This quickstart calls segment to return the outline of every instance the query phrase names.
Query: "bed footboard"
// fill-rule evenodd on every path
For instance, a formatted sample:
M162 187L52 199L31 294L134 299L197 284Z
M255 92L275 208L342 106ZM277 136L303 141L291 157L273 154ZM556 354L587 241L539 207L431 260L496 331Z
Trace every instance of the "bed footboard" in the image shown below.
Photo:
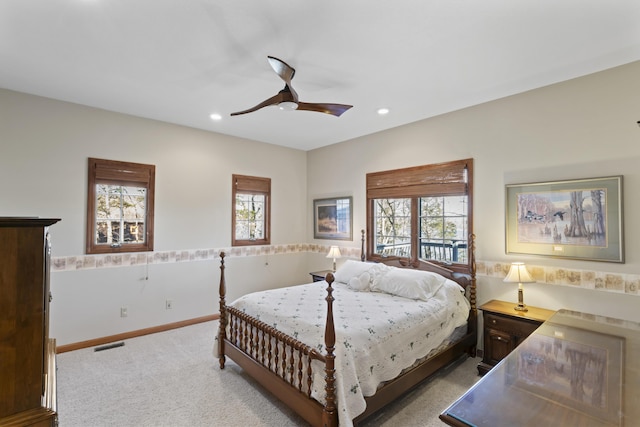
M312 377L312 360L319 360L324 363L327 359L314 349L294 339L272 327L232 307L227 307L227 314L229 321L228 334L225 345L231 345L271 372L308 397L311 397Z
M337 416L335 390L335 369L334 364L335 336L332 307L333 300L332 291L333 274L328 276L327 301L328 306L325 336L325 354L232 307L226 305L226 285L224 275L224 251L221 255L220 298L220 321L218 335L218 348L220 368L224 370L225 356L229 357L246 371L264 387L270 391L312 425L325 426L337 426ZM325 371L325 405L321 404L311 396L314 376L312 361L320 361Z

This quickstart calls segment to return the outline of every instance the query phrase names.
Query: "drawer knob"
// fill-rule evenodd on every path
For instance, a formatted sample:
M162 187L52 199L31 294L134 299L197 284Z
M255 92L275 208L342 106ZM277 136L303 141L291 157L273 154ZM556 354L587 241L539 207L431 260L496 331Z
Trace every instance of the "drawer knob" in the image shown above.
M492 321L493 324L496 324L496 320L494 318Z

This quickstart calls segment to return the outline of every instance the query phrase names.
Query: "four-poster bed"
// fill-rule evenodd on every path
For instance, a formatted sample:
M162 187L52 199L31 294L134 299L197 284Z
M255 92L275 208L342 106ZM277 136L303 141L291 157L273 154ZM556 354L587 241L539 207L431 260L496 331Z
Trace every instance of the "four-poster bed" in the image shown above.
M220 299L220 325L217 340L220 369L224 369L226 357L230 358L262 385L313 426L331 426L356 424L394 400L439 370L466 354L474 354L477 337L475 283L474 240L470 235L470 259L468 272L462 273L420 260L410 262L405 259L390 258L378 263L347 261L335 274L329 273L325 281L257 293L240 298L230 305L226 304L225 254L221 252ZM323 299L323 311L320 315L317 301ZM416 279L422 288L413 288ZM378 360L369 356L380 352ZM447 308L446 300L456 301ZM409 288L410 295L402 295ZM412 288L404 287L410 281ZM434 317L429 323L424 319Z

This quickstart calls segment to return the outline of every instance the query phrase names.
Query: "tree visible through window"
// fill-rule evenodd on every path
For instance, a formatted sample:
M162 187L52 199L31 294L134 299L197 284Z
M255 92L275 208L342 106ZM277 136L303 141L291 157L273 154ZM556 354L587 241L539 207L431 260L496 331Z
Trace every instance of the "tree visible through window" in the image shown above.
M232 215L232 246L255 245L261 245L270 244L270 186L271 182L269 178L263 178L239 175L232 175L232 195L233 199L232 204L233 208Z
M153 217L155 166L89 158L87 238L87 253L132 252L153 250Z
M468 195L448 196L424 197L419 198L420 213L419 224L420 228L419 241L419 259L436 260L447 262L468 263L468 234L469 230L467 214Z
M103 244L118 245L132 243L144 243L146 234L145 230L147 197L147 189L143 187L101 184L96 184L96 244Z
M471 208L472 196L472 159L459 161L367 174L367 222L368 226L367 243L370 258L383 257L397 257L428 260L448 264L467 264L469 260L468 238L472 231Z
M266 196L260 194L236 194L236 234L235 238L238 240L250 240L255 241L256 239L260 240L264 239L265 235L264 225Z

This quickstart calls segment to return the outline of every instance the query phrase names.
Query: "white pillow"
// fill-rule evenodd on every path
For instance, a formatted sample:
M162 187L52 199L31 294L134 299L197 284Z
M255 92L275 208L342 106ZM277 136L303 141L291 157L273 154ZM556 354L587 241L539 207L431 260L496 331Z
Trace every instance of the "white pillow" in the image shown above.
M337 270L334 274L335 281L340 283L349 284L349 282L352 278L360 276L363 273L367 271L377 264L371 263L358 261L350 259L347 259Z
M386 273L375 277L371 286L371 290L390 294L412 299L426 301L432 297L443 285L447 278L435 273L419 270L404 269L394 267L388 269Z
M371 276L369 272L366 271L357 276L352 277L347 284L349 288L355 291L369 291L370 287Z

